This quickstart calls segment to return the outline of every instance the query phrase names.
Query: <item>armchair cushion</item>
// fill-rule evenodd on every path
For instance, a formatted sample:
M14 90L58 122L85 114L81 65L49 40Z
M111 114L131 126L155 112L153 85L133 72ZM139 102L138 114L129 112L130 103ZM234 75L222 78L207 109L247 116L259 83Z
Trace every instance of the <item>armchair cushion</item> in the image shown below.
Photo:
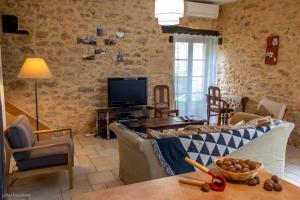
M31 125L29 121L25 115L21 115L17 117L17 118L11 125L8 130L8 134L7 137L10 145L12 149L18 148L22 148L31 147L35 144L35 139ZM27 159L29 156L30 152L18 152L13 155L16 161Z
M259 103L258 108L262 106L262 104L265 108L267 110L271 113L273 118L282 120L284 116L286 111L286 107L287 107L285 103L281 103L270 100L265 97L264 98L263 97Z
M273 117L273 114L271 112L270 113L268 109L266 109L264 105L260 105L257 109L255 113L254 114L262 116L269 116Z
M19 171L23 171L33 169L58 165L68 164L68 147L66 146L57 146L53 147L45 148L40 149L32 150L28 158L29 159L19 161L17 162L17 166ZM33 146L41 146L65 142L70 144L72 149L71 148L72 158L73 156L73 142L69 139L52 139L54 140L50 140L35 142L37 143Z

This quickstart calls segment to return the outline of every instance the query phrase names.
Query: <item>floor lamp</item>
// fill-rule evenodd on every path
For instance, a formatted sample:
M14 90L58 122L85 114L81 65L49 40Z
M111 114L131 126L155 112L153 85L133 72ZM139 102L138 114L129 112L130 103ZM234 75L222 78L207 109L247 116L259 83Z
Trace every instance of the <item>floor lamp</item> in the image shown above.
M18 75L18 78L21 79L30 79L34 80L35 84L35 93L36 113L36 129L39 130L39 124L38 105L37 85L37 80L42 79L49 79L53 76L52 75L44 59L40 58L27 58L24 63Z

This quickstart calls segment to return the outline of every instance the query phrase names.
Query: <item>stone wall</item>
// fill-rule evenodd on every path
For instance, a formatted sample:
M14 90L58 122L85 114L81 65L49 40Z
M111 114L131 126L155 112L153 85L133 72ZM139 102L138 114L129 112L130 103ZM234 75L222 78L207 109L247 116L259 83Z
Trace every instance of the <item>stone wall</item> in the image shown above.
M53 79L38 81L40 119L51 127L72 127L76 133L86 133L92 130L95 125L95 108L106 106L107 102L107 77L130 76L147 76L149 83L149 102L152 103L152 87L157 84L172 84L172 45L168 41L168 35L161 33L161 29L154 17L154 1L150 0L1 0L0 7L0 14L9 14L16 15L19 19L19 29L24 29L29 31L31 35L2 34L0 42L2 47L3 67L6 100L7 100L28 112L34 116L35 109L34 105L34 82L29 80L17 80L17 74L26 57L44 57L53 74ZM95 61L82 61L83 55L93 51L93 47L75 44L77 36L94 35L98 26L104 28L105 36L97 38L99 45L96 46L109 51L108 56L98 56ZM216 29L217 22L213 20L192 20L183 18L180 25L197 28ZM118 40L116 46L103 46L103 38L115 39L115 31L122 31L126 34L124 39ZM124 55L124 62L120 63L116 62L117 51L122 51Z
M162 34L161 30L154 17L154 1L142 0L2 0L0 4L0 14L10 14L18 16L20 28L30 31L30 35L1 34L0 43L2 47L2 55L5 91L6 99L34 115L34 93L33 82L29 80L17 80L17 74L25 58L33 56L45 58L53 74L53 79L45 81L39 81L40 118L51 127L60 127L71 126L78 133L87 133L93 129L95 118L95 108L106 105L107 99L106 83L107 77L124 76L147 76L149 80L149 102L152 103L152 87L157 84L172 84L172 45L168 41L168 34ZM223 91L244 95L251 98L247 110L252 112L261 98L265 96L288 104L286 120L296 122L296 128L290 140L295 146L300 146L300 109L297 104L300 99L300 83L298 79L300 68L298 60L300 53L300 15L298 11L300 4L299 0L243 0L238 2L222 6L219 20L203 20L183 18L180 25L188 27L219 30L224 38L224 44L220 46L219 69L219 84ZM75 44L77 36L95 35L95 29L100 26L105 29L105 37L98 38L99 47L109 51L109 56L98 56L95 61L82 61L82 56L92 51L93 47ZM266 38L271 35L280 35L279 60L277 65L264 65L264 59L266 44ZM115 38L115 31L125 31L125 38L117 41L117 45L110 47L103 45L103 38ZM116 62L116 53L121 50L124 54L124 62L120 63Z
M300 11L300 0L245 0L223 6L219 22L219 31L223 34L224 42L221 47L219 64L220 84L222 90L250 97L250 101L248 108L249 111L253 111L257 105L257 103L264 95L277 101L287 103L286 121L296 122L296 127L290 138L290 143L296 146L300 147L300 109L299 105L300 99L300 82L299 78L300 70ZM279 35L280 39L278 65L264 65L264 59L266 48L266 38L273 35Z

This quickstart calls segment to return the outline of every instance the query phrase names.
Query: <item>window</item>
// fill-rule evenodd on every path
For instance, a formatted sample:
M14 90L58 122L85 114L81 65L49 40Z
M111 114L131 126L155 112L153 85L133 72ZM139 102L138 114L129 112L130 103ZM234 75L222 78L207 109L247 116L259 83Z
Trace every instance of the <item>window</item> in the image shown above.
M217 37L205 36L184 36L178 35L174 37L175 41L174 46L174 91L176 108L180 110L180 115L191 115L200 116L206 118L206 96L208 85L215 85L216 67Z

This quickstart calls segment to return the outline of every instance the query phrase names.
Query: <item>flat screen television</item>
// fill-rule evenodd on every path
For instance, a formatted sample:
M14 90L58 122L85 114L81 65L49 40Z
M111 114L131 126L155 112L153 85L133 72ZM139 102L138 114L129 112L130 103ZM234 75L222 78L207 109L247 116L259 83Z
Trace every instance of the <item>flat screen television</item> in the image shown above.
M123 107L141 105L147 105L147 78L145 77L126 77L124 78L108 78L108 106L111 107Z

